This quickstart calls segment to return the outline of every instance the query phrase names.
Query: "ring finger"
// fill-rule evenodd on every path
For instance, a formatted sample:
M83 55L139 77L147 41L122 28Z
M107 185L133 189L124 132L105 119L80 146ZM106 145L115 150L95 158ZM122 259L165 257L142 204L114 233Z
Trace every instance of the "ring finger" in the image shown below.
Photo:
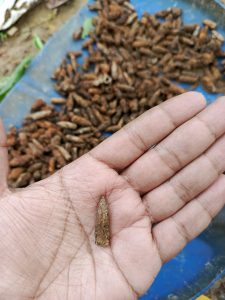
M172 178L144 196L143 200L148 210L153 222L158 222L171 216L206 189L214 183L225 170L225 135L217 141L210 149L179 172Z

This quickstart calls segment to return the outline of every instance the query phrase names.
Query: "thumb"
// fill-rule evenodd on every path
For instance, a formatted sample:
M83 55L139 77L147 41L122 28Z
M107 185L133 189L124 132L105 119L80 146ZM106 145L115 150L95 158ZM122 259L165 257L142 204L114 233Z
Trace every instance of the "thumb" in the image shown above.
M8 166L8 160L7 147L6 136L3 123L1 119L0 120L0 197L6 189L7 188L7 184Z

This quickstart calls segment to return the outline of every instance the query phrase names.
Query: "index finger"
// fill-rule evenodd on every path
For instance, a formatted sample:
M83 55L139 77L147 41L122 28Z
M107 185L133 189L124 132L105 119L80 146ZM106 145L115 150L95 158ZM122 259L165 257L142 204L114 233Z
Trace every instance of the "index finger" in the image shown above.
M202 94L195 92L188 92L164 102L158 106L149 110L123 128L111 137L89 152L94 158L104 163L117 170L122 170L131 164L150 148L159 142L172 132L172 131L204 109L206 105L206 100Z

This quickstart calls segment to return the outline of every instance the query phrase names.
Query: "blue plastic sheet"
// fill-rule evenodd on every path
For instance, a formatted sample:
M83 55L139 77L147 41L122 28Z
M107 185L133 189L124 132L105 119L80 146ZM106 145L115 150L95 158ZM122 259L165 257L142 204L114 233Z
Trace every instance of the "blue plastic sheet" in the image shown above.
M164 266L149 291L141 298L142 300L165 299L177 300L178 299L194 299L202 293L225 273L225 209L203 234L188 244L186 248L177 256L166 264ZM79 13L75 15L63 26L61 30L54 35L45 46L41 53L36 57L23 78L13 89L0 106L0 117L2 117L5 125L8 129L12 125L20 126L23 118L29 111L32 102L37 98L42 98L49 102L52 97L58 96L54 89L54 84L50 78L55 69L64 57L68 50L81 50L81 42L74 42L71 37L73 32L81 26L85 19L89 18L93 15L86 6ZM207 9L210 1L205 1L206 4L204 8L195 1L175 0L160 0L156 1L144 0L132 0L137 10L140 17L144 11L154 13L159 10L174 6L181 7L184 11L184 22L201 23L203 19L208 18L217 21L218 12ZM206 93L201 86L196 89L203 93L210 104L217 96ZM225 28L221 19L221 25L218 30L225 36Z

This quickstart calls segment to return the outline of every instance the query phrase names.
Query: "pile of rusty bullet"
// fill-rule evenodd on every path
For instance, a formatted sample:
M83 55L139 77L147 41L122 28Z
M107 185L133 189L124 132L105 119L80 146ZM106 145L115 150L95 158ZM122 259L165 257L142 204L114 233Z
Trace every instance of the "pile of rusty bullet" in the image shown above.
M204 20L203 25L193 24L183 24L181 8L173 7L159 12L154 15L145 12L142 17L138 18L136 11L128 0L97 0L90 6L91 10L97 11L97 16L93 18L93 29L90 33L88 39L84 40L83 47L88 53L87 57L82 58L82 52L74 51L68 52L66 57L54 73L55 88L62 96L51 100L51 106L39 99L32 105L31 112L26 118L22 127L18 130L12 128L8 134L8 138L10 165L9 184L13 187L22 187L46 177L73 160L79 157L101 142L105 137L106 132L114 133L128 123L150 108L169 98L182 93L189 89L193 89L200 84L210 93L225 92L224 76L225 64L225 53L221 47L224 40L222 35L216 30L217 24L210 20ZM72 36L76 40L81 38L82 28ZM186 89L181 87L179 83L188 83ZM55 106L60 106L59 110L55 110Z

